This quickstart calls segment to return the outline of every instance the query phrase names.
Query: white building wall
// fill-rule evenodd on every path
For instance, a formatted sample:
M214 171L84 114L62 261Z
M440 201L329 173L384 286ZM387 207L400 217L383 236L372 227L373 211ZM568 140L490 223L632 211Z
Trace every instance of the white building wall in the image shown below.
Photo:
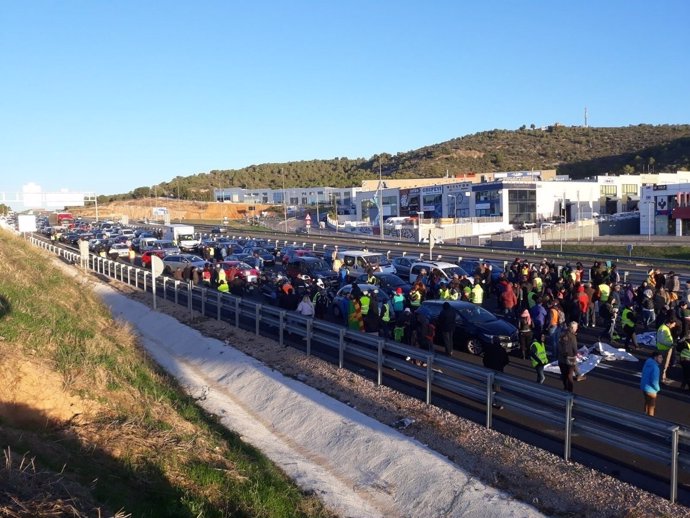
M564 196L567 205L572 204L569 220L581 219L591 219L592 212L600 213L599 194L599 187L596 182L572 181L560 182L537 182L536 188L537 192L536 198L537 202L537 219L546 220L559 217L559 212Z
M671 211L676 195L690 193L690 181L684 183L680 183L649 185L643 187L640 205L640 235L681 235L681 222L680 218L675 221L675 229L673 224L669 226L669 222L671 218Z

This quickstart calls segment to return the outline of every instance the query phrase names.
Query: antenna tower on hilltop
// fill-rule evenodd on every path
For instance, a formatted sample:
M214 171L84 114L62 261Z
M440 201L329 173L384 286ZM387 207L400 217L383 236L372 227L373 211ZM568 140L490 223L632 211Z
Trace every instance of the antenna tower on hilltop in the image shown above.
M588 111L586 106L584 109L584 127L587 128L588 126Z

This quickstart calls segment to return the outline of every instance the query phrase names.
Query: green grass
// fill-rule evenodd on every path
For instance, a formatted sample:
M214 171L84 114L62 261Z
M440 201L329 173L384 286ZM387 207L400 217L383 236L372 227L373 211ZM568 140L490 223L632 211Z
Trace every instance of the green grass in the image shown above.
M242 442L237 434L222 427L216 418L207 414L176 383L135 346L128 331L111 320L105 307L93 296L47 263L40 253L18 239L10 239L0 231L0 261L9 266L11 274L0 276L0 293L7 307L0 319L0 355L4 347L53 368L62 377L63 385L70 393L103 405L102 414L87 424L95 433L86 443L80 434L84 429L69 430L69 425L34 427L14 426L6 420L0 423L0 440L17 452L30 451L40 465L62 472L64 477L82 484L98 504L112 511L123 509L137 517L331 516L315 498L303 495L289 479L258 450Z

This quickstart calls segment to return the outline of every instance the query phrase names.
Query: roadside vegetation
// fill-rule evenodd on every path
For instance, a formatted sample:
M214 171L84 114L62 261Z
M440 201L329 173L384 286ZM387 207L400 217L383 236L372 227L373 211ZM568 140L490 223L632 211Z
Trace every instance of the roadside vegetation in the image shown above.
M319 517L331 515L315 497L305 495L263 455L210 417L143 353L128 325L113 320L105 306L91 293L66 276L43 255L18 238L0 230L0 261L5 267L0 280L0 437L5 460L0 467L0 516L61 516L210 517L241 516L287 517L292 516Z

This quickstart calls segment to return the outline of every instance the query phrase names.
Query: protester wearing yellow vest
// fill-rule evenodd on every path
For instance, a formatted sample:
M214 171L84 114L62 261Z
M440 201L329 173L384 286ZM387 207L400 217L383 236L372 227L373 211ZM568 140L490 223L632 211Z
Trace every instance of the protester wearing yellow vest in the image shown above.
M483 301L483 297L484 291L481 286L478 282L476 282L473 287L471 291L472 295L472 301L473 303L478 305L482 305Z
M410 305L413 311L417 309L421 304L421 294L417 288L418 287L414 287L409 293L409 295Z
M537 376L537 383L542 384L545 382L544 368L548 363L548 357L544 340L544 335L542 332L541 336L533 341L530 347L530 352L531 366L535 369Z
M626 337L624 345L626 350L630 350L630 344L632 341L632 350L636 350L638 347L635 331L636 323L636 316L630 307L625 307L621 315L621 321L622 329Z
M661 378L662 383L667 384L671 382L667 379L667 373L674 351L674 343L672 331L676 324L675 320L669 319L658 328L656 336L656 346L658 351L662 352L665 356L664 366L662 371Z
M369 296L369 292L365 290L360 298L361 310L361 314L364 316L368 315L371 300Z
M603 283L598 286L600 297L599 299L601 303L605 303L608 301L610 294L610 287L607 283Z

